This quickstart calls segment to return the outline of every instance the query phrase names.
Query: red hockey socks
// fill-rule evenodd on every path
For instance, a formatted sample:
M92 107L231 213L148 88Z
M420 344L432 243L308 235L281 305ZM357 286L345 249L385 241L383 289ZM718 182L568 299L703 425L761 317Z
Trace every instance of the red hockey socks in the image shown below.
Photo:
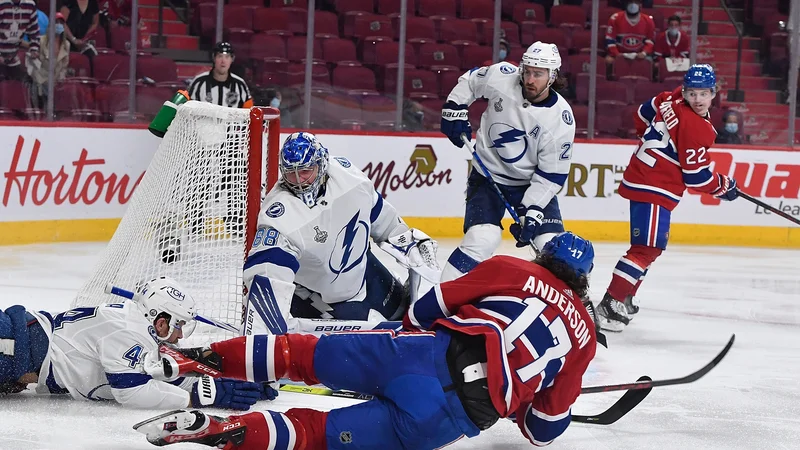
M638 289L648 268L663 251L658 248L639 245L632 245L626 254L618 262L613 272L612 280L607 290L608 294L615 299L622 302L629 295L633 296Z
M318 338L311 335L298 334L276 335L259 335L240 337L211 344L211 349L221 357L224 377L255 382L272 382L282 378L288 378L295 381L302 381L311 385L319 383L314 373L313 364L314 352Z
M308 409L291 409L285 413L269 411L249 413L241 416L230 416L227 423L234 424L242 421L246 427L244 442L239 447L229 443L224 450L262 450L266 449L283 450L323 450L327 448L325 429L327 413Z

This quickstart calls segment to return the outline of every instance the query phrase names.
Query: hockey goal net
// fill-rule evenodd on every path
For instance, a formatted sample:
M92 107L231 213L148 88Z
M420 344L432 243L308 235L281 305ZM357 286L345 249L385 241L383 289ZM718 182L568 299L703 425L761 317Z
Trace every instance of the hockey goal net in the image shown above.
M133 292L140 283L161 275L173 277L192 294L197 303L197 313L205 317L240 327L242 311L242 266L255 232L262 196L277 180L277 155L279 144L279 114L275 108L234 109L191 100L177 109L177 113L135 192L119 225L90 279L83 285L73 303L73 307L121 302L120 298L105 293L106 285L112 285ZM200 324L194 333L216 335L225 332Z

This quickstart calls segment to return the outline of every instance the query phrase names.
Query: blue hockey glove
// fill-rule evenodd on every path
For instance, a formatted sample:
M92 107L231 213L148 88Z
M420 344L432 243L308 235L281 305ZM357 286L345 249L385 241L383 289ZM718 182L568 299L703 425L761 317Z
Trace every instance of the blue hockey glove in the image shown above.
M262 399L263 392L262 385L256 383L239 381L224 379L215 379L204 375L193 387L190 396L193 407L215 407L239 410L247 410L258 401Z
M472 131L468 114L468 106L463 104L457 104L452 101L447 101L443 106L442 112L441 129L442 133L446 135L455 146L461 148L464 144L460 137L462 133L465 133L470 141L472 140Z
M532 240L536 235L537 228L543 223L544 213L542 209L536 206L530 206L523 217L520 213L521 225L513 224L508 229L518 242L516 243L516 247L521 248L530 245Z
M274 400L279 394L278 390L272 387L270 383L261 383L262 390L261 391L261 400L265 400L270 401Z
M715 197L721 200L730 201L734 200L738 197L739 193L737 187L736 180L732 178L722 174L717 174L719 178L720 186L717 190L712 193Z

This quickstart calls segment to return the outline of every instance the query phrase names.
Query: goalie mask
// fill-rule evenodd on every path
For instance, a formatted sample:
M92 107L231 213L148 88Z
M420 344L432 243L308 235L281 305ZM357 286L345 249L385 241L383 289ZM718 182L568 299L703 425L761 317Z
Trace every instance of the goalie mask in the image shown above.
M328 150L320 144L313 134L306 132L299 132L292 134L286 139L280 152L279 165L282 178L281 182L283 186L299 198L310 208L314 206L327 178L327 171L329 160Z
M183 339L189 337L196 327L196 311L195 300L173 279L163 276L151 280L140 287L135 297L138 305L148 322L153 323L159 316L168 315L169 331L167 338L172 335L175 330L181 330Z

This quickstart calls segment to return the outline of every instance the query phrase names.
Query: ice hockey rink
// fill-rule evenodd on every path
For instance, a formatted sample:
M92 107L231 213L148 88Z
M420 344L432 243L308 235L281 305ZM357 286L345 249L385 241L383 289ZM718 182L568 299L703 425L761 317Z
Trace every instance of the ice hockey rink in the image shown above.
M612 426L574 424L550 446L554 449L705 449L800 449L800 275L800 251L709 247L684 247L673 245L656 261L639 293L642 310L623 334L609 335L609 349L600 348L585 377L584 385L630 382L645 374L656 380L687 375L712 360L734 332L737 340L727 357L703 379L688 385L657 388L637 407ZM154 449L131 425L162 411L125 410L115 404L76 401L65 397L36 396L29 392L0 398L0 450L23 449ZM89 276L105 243L69 243L0 248L0 308L15 304L57 312L67 309L76 291ZM449 449L520 449L532 447L513 423L503 420L475 439L462 439ZM613 266L628 246L597 243L591 297L597 303L608 284ZM282 411L292 407L331 408L346 405L352 401L283 392L275 402L262 402L257 407ZM605 393L580 396L572 411L576 414L597 414L612 404L622 393ZM438 255L443 263L457 241L442 241ZM527 250L518 250L507 240L499 252L529 257ZM178 449L209 448L189 444L170 446ZM382 261L387 256L376 249Z

